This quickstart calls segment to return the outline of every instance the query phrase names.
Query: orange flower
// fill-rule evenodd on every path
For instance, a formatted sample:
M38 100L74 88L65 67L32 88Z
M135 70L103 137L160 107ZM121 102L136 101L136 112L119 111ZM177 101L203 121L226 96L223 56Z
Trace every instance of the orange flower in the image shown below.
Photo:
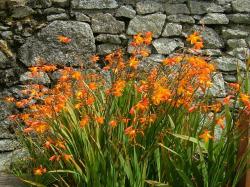
M144 42L144 38L142 37L142 33L139 33L133 36L134 41L133 39L133 41L136 45L140 45Z
M34 175L39 175L40 176L47 172L46 168L44 168L41 164L39 167L34 169L33 171Z
M233 96L230 95L228 96L227 97L223 99L223 104L228 105L230 104L230 100Z
M197 108L197 106L193 106L188 108L188 112L190 112L190 113L196 110Z
M76 109L80 109L83 105L82 103L78 103L74 105L75 110Z
M89 122L89 117L88 116L84 116L81 120L80 123L80 127L85 127Z
M26 105L30 102L29 101L28 99L24 99L20 101L18 101L17 100L16 105L18 108L22 108L26 106L24 105Z
M136 109L143 111L147 110L149 106L149 99L147 98L143 98L142 100L138 102L135 106Z
M225 128L224 121L225 121L225 117L223 116L221 117L217 119L216 119L215 123L221 127L221 129L224 129Z
M35 130L31 127L27 127L24 129L23 130L24 133L29 133Z
M205 129L204 133L199 136L199 138L203 139L206 143L207 141L208 143L209 139L213 139L215 137L211 136L210 132L212 131L206 130Z
M192 44L194 44L198 42L202 41L202 38L200 37L198 32L194 32L194 33L190 35L187 37L187 41L188 41Z
M129 127L127 127L124 132L125 132L125 136L126 135L131 139L135 139L136 137L136 130L132 128L134 127L131 126Z
M142 49L141 48L140 53L143 57L148 57L150 53L150 51L146 49Z
M250 97L248 95L244 94L241 93L240 96L240 100L245 104L243 105L248 105L250 101L249 100Z
M113 95L118 96L116 97L122 96L122 93L125 87L126 83L124 80L117 80L113 85L112 91Z
M86 91L84 90L80 90L82 91L77 91L76 94L76 98L79 99L83 98L86 93Z
M204 46L202 41L200 41L195 43L194 44L194 49L199 50L203 48Z
M44 147L47 147L45 148L50 149L52 144L52 141L51 140L47 140L44 145Z
M152 41L152 37L153 33L149 31L145 33L144 42L146 45L150 45Z
M92 90L96 90L97 88L97 86L95 82L92 82L88 84L88 87Z
M105 56L105 61L108 61L110 64L112 62L114 57L114 53L112 53Z
M46 72L51 72L56 70L58 68L54 65L43 65L45 66L41 67L42 70Z
M37 73L38 72L40 68L36 66L31 67L27 68L33 73Z
M89 96L86 100L86 104L88 105L92 105L95 101L95 98L93 96Z
M112 127L116 127L117 126L117 122L115 120L111 120L109 123L110 126Z
M122 118L122 122L123 122L127 124L130 120L129 118Z
M63 156L64 160L68 161L72 159L72 155L68 154L64 154Z
M30 115L31 114L27 114L23 113L24 114L20 114L20 119L24 120L24 121L28 119L29 119Z
M97 123L102 124L104 123L104 118L100 116L98 116L95 118Z
M237 83L228 83L228 84L231 88L235 89L235 90L237 93L240 89L240 85Z
M135 114L135 109L136 108L132 107L129 112L132 116L133 115Z
M45 122L39 122L35 125L34 125L33 129L34 127L34 129L37 133L41 133L41 134L48 130L49 129L49 125Z
M66 149L65 144L63 141L57 141L55 145L55 146L60 148L64 150Z
M176 62L175 58L166 58L162 61L163 65L174 65Z
M59 161L61 157L60 155L54 155L50 157L49 160L50 161Z
M132 57L130 57L129 62L129 66L136 69L139 63L139 60L134 56Z
M98 55L94 55L90 57L90 61L94 63L97 63L95 62L99 61L100 57Z
M5 100L7 102L14 102L15 101L14 97L6 97Z
M152 98L151 98L154 104L157 105L161 103L159 102L167 101L171 95L170 89L169 91L168 89L161 87L163 86L156 85L156 86L153 93Z
M59 42L66 44L70 43L72 41L71 38L61 35L60 34L57 38Z
M72 79L73 78L77 80L80 80L81 76L81 72L77 71L74 71L72 75Z

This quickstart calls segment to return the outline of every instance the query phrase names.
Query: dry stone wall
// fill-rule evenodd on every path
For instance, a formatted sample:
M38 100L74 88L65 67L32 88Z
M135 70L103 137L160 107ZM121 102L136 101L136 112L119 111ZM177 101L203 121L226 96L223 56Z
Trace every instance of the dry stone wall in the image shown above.
M214 77L215 86L211 90L216 97L223 97L226 93L226 82L236 82L235 76L237 65L244 69L246 68L245 59L249 52L250 40L250 0L129 0L0 0L0 171L9 161L12 155L20 154L19 146L14 136L13 124L7 117L12 114L18 112L16 108L1 99L11 95L17 98L22 98L21 90L26 87L25 85L32 82L47 85L51 83L56 75L41 74L40 79L32 79L26 69L33 65L40 58L50 63L60 65L77 66L82 63L88 64L88 57L96 53L104 55L121 47L130 53L132 49L128 45L132 35L142 31L153 31L154 39L150 49L153 54L144 61L159 63L162 59L185 45L185 36L195 30L201 30L204 38L205 48L202 52L214 60L217 65L219 72ZM69 37L73 40L65 46L57 40L57 35L64 35Z

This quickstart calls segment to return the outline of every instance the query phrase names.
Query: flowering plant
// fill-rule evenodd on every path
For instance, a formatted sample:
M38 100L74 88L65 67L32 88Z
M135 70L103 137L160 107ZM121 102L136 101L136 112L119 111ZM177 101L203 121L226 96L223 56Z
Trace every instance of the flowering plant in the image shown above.
M15 101L18 108L29 107L28 112L13 116L14 119L21 119L24 123L23 130L20 134L20 138L29 152L31 158L25 158L21 163L23 167L17 164L14 171L16 175L26 182L36 186L132 186L136 187L145 186L225 186L230 185L235 186L246 170L247 164L247 153L237 159L237 149L241 139L241 132L238 127L241 114L249 116L250 104L248 85L249 77L247 70L245 78L238 76L238 83L229 83L230 95L222 100L215 99L210 93L212 85L212 76L216 69L214 65L199 54L192 54L203 47L202 39L197 31L186 39L194 46L190 48L184 48L181 53L173 54L163 60L161 64L147 64L144 59L151 54L147 49L152 40L152 33L148 32L135 35L130 45L135 49L127 60L121 49L104 57L105 67L98 74L98 70L74 69L68 66L58 71L55 65L40 65L29 68L33 77L42 72L52 73L57 70L61 75L56 84L50 89L41 85L30 85L30 89L22 91L28 96L25 100ZM92 63L97 63L101 58L96 55L91 58ZM71 39L59 37L66 45ZM8 99L10 101L14 101L13 97ZM214 134L219 131L219 135Z

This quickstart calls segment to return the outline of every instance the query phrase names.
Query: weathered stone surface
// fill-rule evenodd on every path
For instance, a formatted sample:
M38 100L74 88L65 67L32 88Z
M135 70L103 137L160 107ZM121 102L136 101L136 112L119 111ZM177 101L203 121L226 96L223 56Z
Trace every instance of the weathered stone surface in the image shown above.
M31 15L35 13L35 11L31 8L27 6L19 6L21 7L17 7L13 9L11 17L18 19L20 19Z
M138 70L140 71L147 72L151 72L153 68L155 68L159 67L165 57L164 55L158 54L149 54L151 55L142 59L138 66Z
M159 37L162 31L162 29L164 25L166 17L166 15L159 13L155 13L157 14L153 14L144 16L137 16L130 21L129 24L127 31L127 34L132 35L136 34L139 32L147 31L151 31L153 33L153 37L155 38Z
M28 1L27 5L33 8L47 8L51 6L52 4L51 0L28 0Z
M171 36L177 36L181 35L182 31L182 25L175 23L167 23L163 31L162 36L166 37Z
M204 41L204 47L207 48L215 49L218 48L222 48L224 47L224 43L222 39L220 37L212 28L206 27L194 26L192 30L193 31L202 31L201 34L202 37Z
M176 49L180 47L184 47L183 41L182 43L180 39L172 39L164 38L160 38L155 40L152 42L152 44L156 50L159 54L170 54Z
M2 122L8 118L12 113L14 111L14 107L13 104L2 101L0 101L0 109L1 107L0 114L0 126L5 125L7 124L3 123Z
M0 152L12 151L19 147L20 146L18 142L14 140L8 139L2 139L4 140L0 140Z
M10 132L8 128L8 127L5 126L1 124L0 127L0 139L13 139L15 135L11 133Z
M110 9L117 8L118 6L117 2L115 1L117 0L104 0L106 1L102 0L72 0L71 3L72 8L77 9Z
M148 14L158 12L162 12L164 11L164 7L162 3L152 1L148 0L146 1L141 1L137 3L136 4L136 10L138 14Z
M0 10L3 9L5 9L7 4L7 2L6 4L7 0L3 0L1 1L0 2Z
M217 3L220 5L225 5L230 3L234 0L216 0L216 4Z
M0 25L0 31L6 31L10 29L10 27Z
M147 57L143 60L146 64L146 65L151 64L153 64L160 63L158 64L162 63L162 62L165 58L165 56L161 54L151 54L151 55Z
M0 69L3 69L8 68L12 66L12 64L5 54L1 51L0 52Z
M69 18L69 16L65 13L59 13L61 14L56 14L47 16L47 20L49 21L62 20L68 20Z
M74 14L76 18L77 21L88 22L90 22L90 18L84 14L80 12L75 12Z
M229 22L229 20L225 14L215 13L209 13L203 17L200 21L199 23L207 25L210 24L228 24Z
M130 18L134 18L136 14L136 12L133 8L132 6L122 6L118 9L117 9L116 13L116 17L121 17Z
M227 39L227 44L229 48L247 48L247 44L245 40L246 39L229 39L228 41Z
M65 13L66 12L65 9L59 8L51 7L49 8L48 8L44 10L44 14L48 15L52 14L56 14Z
M202 49L202 54L208 56L221 56L222 54L221 50L217 49L204 49L203 51Z
M230 22L234 23L243 24L250 24L250 14L243 14L237 13L239 14L231 14L227 15L230 21Z
M13 32L11 31L3 31L5 32L0 32L0 34L4 40L11 40L13 36Z
M227 52L227 54L228 54L242 60L245 60L250 54L250 52L248 48L236 48L232 49L233 50Z
M246 38L246 41L248 45L249 48L250 46L250 36Z
M222 37L226 39L241 38L247 37L248 36L248 32L237 29L223 28L222 31Z
M224 5L224 7L216 4L215 3L211 3L206 9L207 12L210 13L221 13L225 12L226 9Z
M43 72L39 72L35 74L33 74L30 72L26 72L20 76L20 82L25 84L29 83L36 84L49 84L50 82L50 80L47 74Z
M11 86L17 83L18 81L18 74L20 70L19 70L16 68L12 68L10 69L0 70L0 77L1 77L0 81L0 85L9 86Z
M11 9L16 7L25 6L26 4L29 0L2 0L0 1L5 1L8 8Z
M100 14L95 14L92 18L92 29L94 33L104 33L117 34L121 33L125 31L125 23L121 21L116 20L112 15L108 13L104 14L102 13L98 13Z
M56 6L63 7L68 7L69 5L69 1L71 0L52 0L52 4Z
M236 0L232 1L232 6L234 11L239 12L250 12L250 5L249 0Z
M4 153L1 153L0 160L0 172L5 171L9 169L12 155L12 152L8 152Z
M241 69L245 70L246 68L246 64L242 61L236 58L230 57L221 57L214 60L215 64L216 62L217 68L218 70L225 71L225 72L230 71L235 71L237 70L237 66Z
M120 48L121 48L121 46L116 44L110 44L106 43L108 44L101 44L97 46L97 53L100 55L105 55L113 52Z
M208 89L208 91L212 96L217 97L225 97L226 95L226 93L224 81L222 73L216 73L212 75L212 83L213 83L212 87Z
M19 59L27 66L31 66L36 64L36 60L40 58L45 59L49 63L65 65L67 64L69 65L78 64L80 59L88 59L91 54L95 53L94 37L90 27L87 23L80 22L74 21L54 21L44 28L36 35L29 38L24 45L19 48ZM67 43L63 43L58 40L58 36L63 35L71 38L71 42Z
M190 14L190 12L186 5L187 4L166 4L165 6L165 10L166 14Z
M12 152L10 152L2 153L0 159L0 171L4 171L9 170L9 168L12 162L14 161L18 161L18 160L27 158L29 154L27 150L23 149L18 149ZM23 187L19 185L21 184L18 184L18 187Z
M188 3L190 10L191 14L203 14L211 12L224 12L224 8L222 6L214 4L214 3L199 1L188 1Z
M167 16L167 20L171 22L180 23L187 23L194 24L195 22L194 18L190 16L186 15L179 14L175 15L171 15Z
M237 80L236 76L237 78L236 74L223 74L223 79L228 82L236 82Z
M106 41L106 43L121 44L121 40L119 35L105 34L101 34L96 37L96 41L105 43Z

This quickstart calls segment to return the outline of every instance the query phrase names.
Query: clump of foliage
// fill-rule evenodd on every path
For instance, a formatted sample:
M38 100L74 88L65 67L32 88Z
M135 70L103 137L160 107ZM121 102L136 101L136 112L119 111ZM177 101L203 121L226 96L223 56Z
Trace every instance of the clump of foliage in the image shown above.
M15 103L18 108L28 107L27 112L12 117L24 122L23 130L20 134L21 140L31 156L23 159L14 169L14 173L30 185L39 186L86 186L93 187L104 186L109 187L114 186L118 187L167 186L179 187L183 186L214 187L231 185L235 186L246 170L247 164L247 153L237 158L237 151L241 138L242 131L238 128L239 120L242 115L249 116L250 108L250 99L248 87L249 76L247 70L246 77L238 77L238 83L229 83L230 95L220 100L211 97L210 90L212 83L211 79L216 67L199 54L199 50L203 47L202 39L197 31L186 39L191 42L192 47L182 49L182 52L174 54L163 60L161 64L146 64L143 59L149 55L147 47L152 42L152 32L136 34L131 44L134 48L132 55L126 60L121 49L105 57L106 64L103 70L106 74L97 73L93 71L76 70L70 67L59 70L61 76L56 85L51 88L34 84L30 85L28 90L24 90L28 97ZM37 76L41 72L52 72L58 69L53 65L39 65L30 68L32 76ZM91 57L91 62L96 63L99 59L98 55ZM14 101L13 97L7 100ZM219 136L214 134L219 131Z

